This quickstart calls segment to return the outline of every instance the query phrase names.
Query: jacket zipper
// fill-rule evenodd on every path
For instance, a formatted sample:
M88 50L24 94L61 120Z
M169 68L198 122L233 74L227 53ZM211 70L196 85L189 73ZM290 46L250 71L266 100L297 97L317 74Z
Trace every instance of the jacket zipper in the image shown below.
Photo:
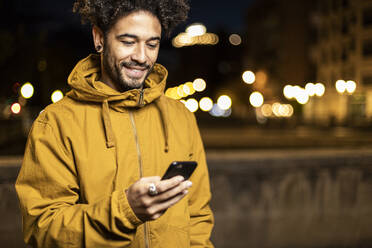
M139 102L138 103L139 107L143 107L144 105L144 89L140 89L140 93Z
M136 144L138 158L139 166L139 170L140 178L144 177L143 176L143 168L142 163L141 152L138 140L137 130L135 122L133 113L130 110L129 113L130 118L134 133L134 136ZM149 227L147 222L145 222L144 225L144 231L145 247L148 248L149 248L148 231ZM143 97L143 93L141 94ZM143 92L142 90L140 91ZM141 101L141 96L140 99Z

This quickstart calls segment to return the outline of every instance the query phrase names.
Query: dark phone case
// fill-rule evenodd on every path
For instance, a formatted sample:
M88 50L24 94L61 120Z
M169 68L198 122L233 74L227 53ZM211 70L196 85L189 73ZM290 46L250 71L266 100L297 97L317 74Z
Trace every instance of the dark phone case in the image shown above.
M188 180L197 166L197 162L193 161L175 161L170 164L170 165L161 180L173 178L172 177L180 175L184 177L185 180Z

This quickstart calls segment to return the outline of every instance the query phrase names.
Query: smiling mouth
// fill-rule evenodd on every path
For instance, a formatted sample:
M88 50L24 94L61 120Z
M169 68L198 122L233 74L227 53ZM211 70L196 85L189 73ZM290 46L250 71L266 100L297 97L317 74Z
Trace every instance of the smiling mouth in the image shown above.
M147 73L148 69L146 68L141 68L131 67L123 66L124 71L125 69L125 74L129 77L131 78L138 79L142 78Z

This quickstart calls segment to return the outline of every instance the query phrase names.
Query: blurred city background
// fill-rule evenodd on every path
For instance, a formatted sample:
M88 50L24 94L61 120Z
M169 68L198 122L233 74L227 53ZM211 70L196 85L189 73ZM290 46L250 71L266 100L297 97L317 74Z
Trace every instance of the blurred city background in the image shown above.
M181 101L196 115L207 152L213 195L212 205L216 215L216 227L212 238L218 247L372 247L372 0L256 0L204 1L191 0L191 13L187 22L176 29L170 39L162 41L158 62L164 65L169 71L166 95ZM28 133L33 121L46 106L61 99L68 92L67 77L77 62L94 51L90 25L81 26L79 17L72 12L73 0L56 1L38 0L0 0L0 70L2 77L0 91L0 215L6 224L0 226L0 242L8 247L23 247L18 205L13 186L21 161Z

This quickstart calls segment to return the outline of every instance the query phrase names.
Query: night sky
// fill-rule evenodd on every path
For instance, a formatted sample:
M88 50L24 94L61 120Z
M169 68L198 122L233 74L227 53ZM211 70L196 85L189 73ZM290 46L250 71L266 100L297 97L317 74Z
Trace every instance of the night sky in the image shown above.
M244 18L244 14L249 6L254 0L234 0L226 1L204 0L190 0L191 9L190 13L190 17L185 25L195 22L200 22L205 24L209 31L215 31L218 29L224 29L230 32L238 32L242 30ZM39 15L50 16L49 22L43 25L51 25L47 28L57 29L64 25L75 23L79 19L71 11L74 0L55 1L45 0L22 1L16 0L15 2L18 6L17 10L26 15L30 15L31 12L35 16Z

